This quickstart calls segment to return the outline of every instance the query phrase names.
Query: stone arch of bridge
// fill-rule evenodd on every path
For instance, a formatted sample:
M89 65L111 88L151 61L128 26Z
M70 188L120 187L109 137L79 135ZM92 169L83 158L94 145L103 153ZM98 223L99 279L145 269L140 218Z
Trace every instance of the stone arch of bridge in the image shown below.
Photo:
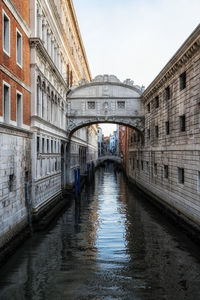
M115 75L98 75L93 81L89 83L85 80L82 81L78 87L73 87L69 92L67 97L68 109L67 107L68 130L69 137L77 130L83 127L99 123L114 123L130 127L142 132L144 131L144 111L141 96L144 88L133 84L133 82L129 78L122 83Z

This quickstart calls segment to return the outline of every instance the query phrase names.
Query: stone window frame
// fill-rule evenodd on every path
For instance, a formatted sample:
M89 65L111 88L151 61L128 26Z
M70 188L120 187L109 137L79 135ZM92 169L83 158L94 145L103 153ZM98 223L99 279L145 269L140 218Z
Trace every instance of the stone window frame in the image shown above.
M200 171L197 171L197 190L200 194Z
M186 71L182 72L179 76L179 91L181 91L185 89L187 85L187 78Z
M184 168L178 167L178 183L183 185L185 181L185 173Z
M165 121L165 135L169 135L170 133L170 126L168 125L170 125L169 121Z
M95 109L96 108L96 104L95 101L88 101L87 103L88 109Z
M21 69L23 65L23 38L22 33L18 30L20 29L16 28L16 63ZM20 36L21 45L21 49L18 49L18 36ZM18 55L20 52L20 57L21 61L22 62L18 61Z
M10 58L11 47L10 38L11 25L10 18L6 12L2 9L2 30L3 28L2 33L2 44L3 52L7 54ZM8 38L7 36L8 42L8 49L7 49L3 46L5 46L5 24L4 17L6 17L8 21L8 27L9 25L8 32Z
M117 101L117 108L120 109L125 109L125 101Z
M154 176L157 176L158 172L158 167L157 163L154 163Z
M2 93L2 99L3 99L2 103L3 109L2 108L3 112L3 119L5 123L9 124L11 120L10 118L11 116L11 102L10 104L11 96L11 85L7 83L7 82L3 80L2 82L3 86ZM8 100L6 100L6 102L8 102L9 103L5 103L5 92L4 87L6 86L8 88L8 92L9 92L8 96Z
M168 179L169 177L169 166L168 165L164 165L163 169L163 173L164 179Z
M186 117L184 113L183 115L179 116L179 132L185 132L186 130Z
M155 109L159 108L159 103L160 105L159 100L159 96L158 94L155 98L154 102L155 104Z
M171 96L171 90L169 84L165 89L165 100L170 100Z
M16 90L16 122L18 127L22 127L23 125L23 95L20 91ZM18 96L20 96L20 107L18 107ZM17 110L21 109L20 110L20 111ZM20 117L19 115L20 113Z

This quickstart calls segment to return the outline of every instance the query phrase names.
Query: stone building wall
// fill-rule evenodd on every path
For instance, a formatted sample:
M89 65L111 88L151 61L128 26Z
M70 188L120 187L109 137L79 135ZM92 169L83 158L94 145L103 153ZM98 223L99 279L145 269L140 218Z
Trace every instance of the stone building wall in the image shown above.
M127 171L129 178L137 184L144 190L155 198L166 204L189 222L193 224L200 225L200 27L199 25L170 61L145 91L143 94L143 102L145 109L145 143L142 134L133 130L129 130L129 153Z
M25 0L23 6L19 5L19 1L4 0L0 2L0 96L0 190L0 248L4 246L6 242L10 241L13 237L16 234L26 226L28 222L27 209L27 196L31 191L25 192L25 183L29 182L29 191L31 187L31 141L32 135L30 131L30 54L29 39L30 35L29 20L29 14L24 14L25 11L29 11L29 1Z

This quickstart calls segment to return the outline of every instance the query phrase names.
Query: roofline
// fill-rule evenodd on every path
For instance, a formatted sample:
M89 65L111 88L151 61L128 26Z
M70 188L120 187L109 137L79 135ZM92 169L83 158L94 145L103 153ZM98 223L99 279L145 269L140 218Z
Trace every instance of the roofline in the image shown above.
M152 95L151 91L153 90L153 94L154 93L156 89L157 89L174 74L176 70L182 66L187 60L189 60L196 51L200 45L200 23L191 34L185 41L170 60L169 61L155 78L146 89L143 93L143 97L145 98ZM157 83L158 83L158 87L155 87Z
M72 15L73 20L75 25L76 25L75 27L78 38L82 51L86 65L90 81L92 80L92 77L88 61L85 49L81 35L79 26L74 7L72 0L68 0L68 2Z

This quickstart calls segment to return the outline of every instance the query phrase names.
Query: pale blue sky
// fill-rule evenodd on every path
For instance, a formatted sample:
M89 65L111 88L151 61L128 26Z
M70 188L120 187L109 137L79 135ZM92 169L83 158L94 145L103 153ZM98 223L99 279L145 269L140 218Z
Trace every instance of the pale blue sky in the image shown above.
M148 86L155 77L199 23L200 19L200 0L73 0L78 20L92 75L94 77L99 74L116 74L121 81L129 78L133 79L136 84Z
M152 81L200 22L200 0L73 0L74 5L78 20L79 25L93 78L99 74L114 74L122 81L127 78L131 78L135 84L147 87ZM107 130L105 134L109 134L111 130Z

